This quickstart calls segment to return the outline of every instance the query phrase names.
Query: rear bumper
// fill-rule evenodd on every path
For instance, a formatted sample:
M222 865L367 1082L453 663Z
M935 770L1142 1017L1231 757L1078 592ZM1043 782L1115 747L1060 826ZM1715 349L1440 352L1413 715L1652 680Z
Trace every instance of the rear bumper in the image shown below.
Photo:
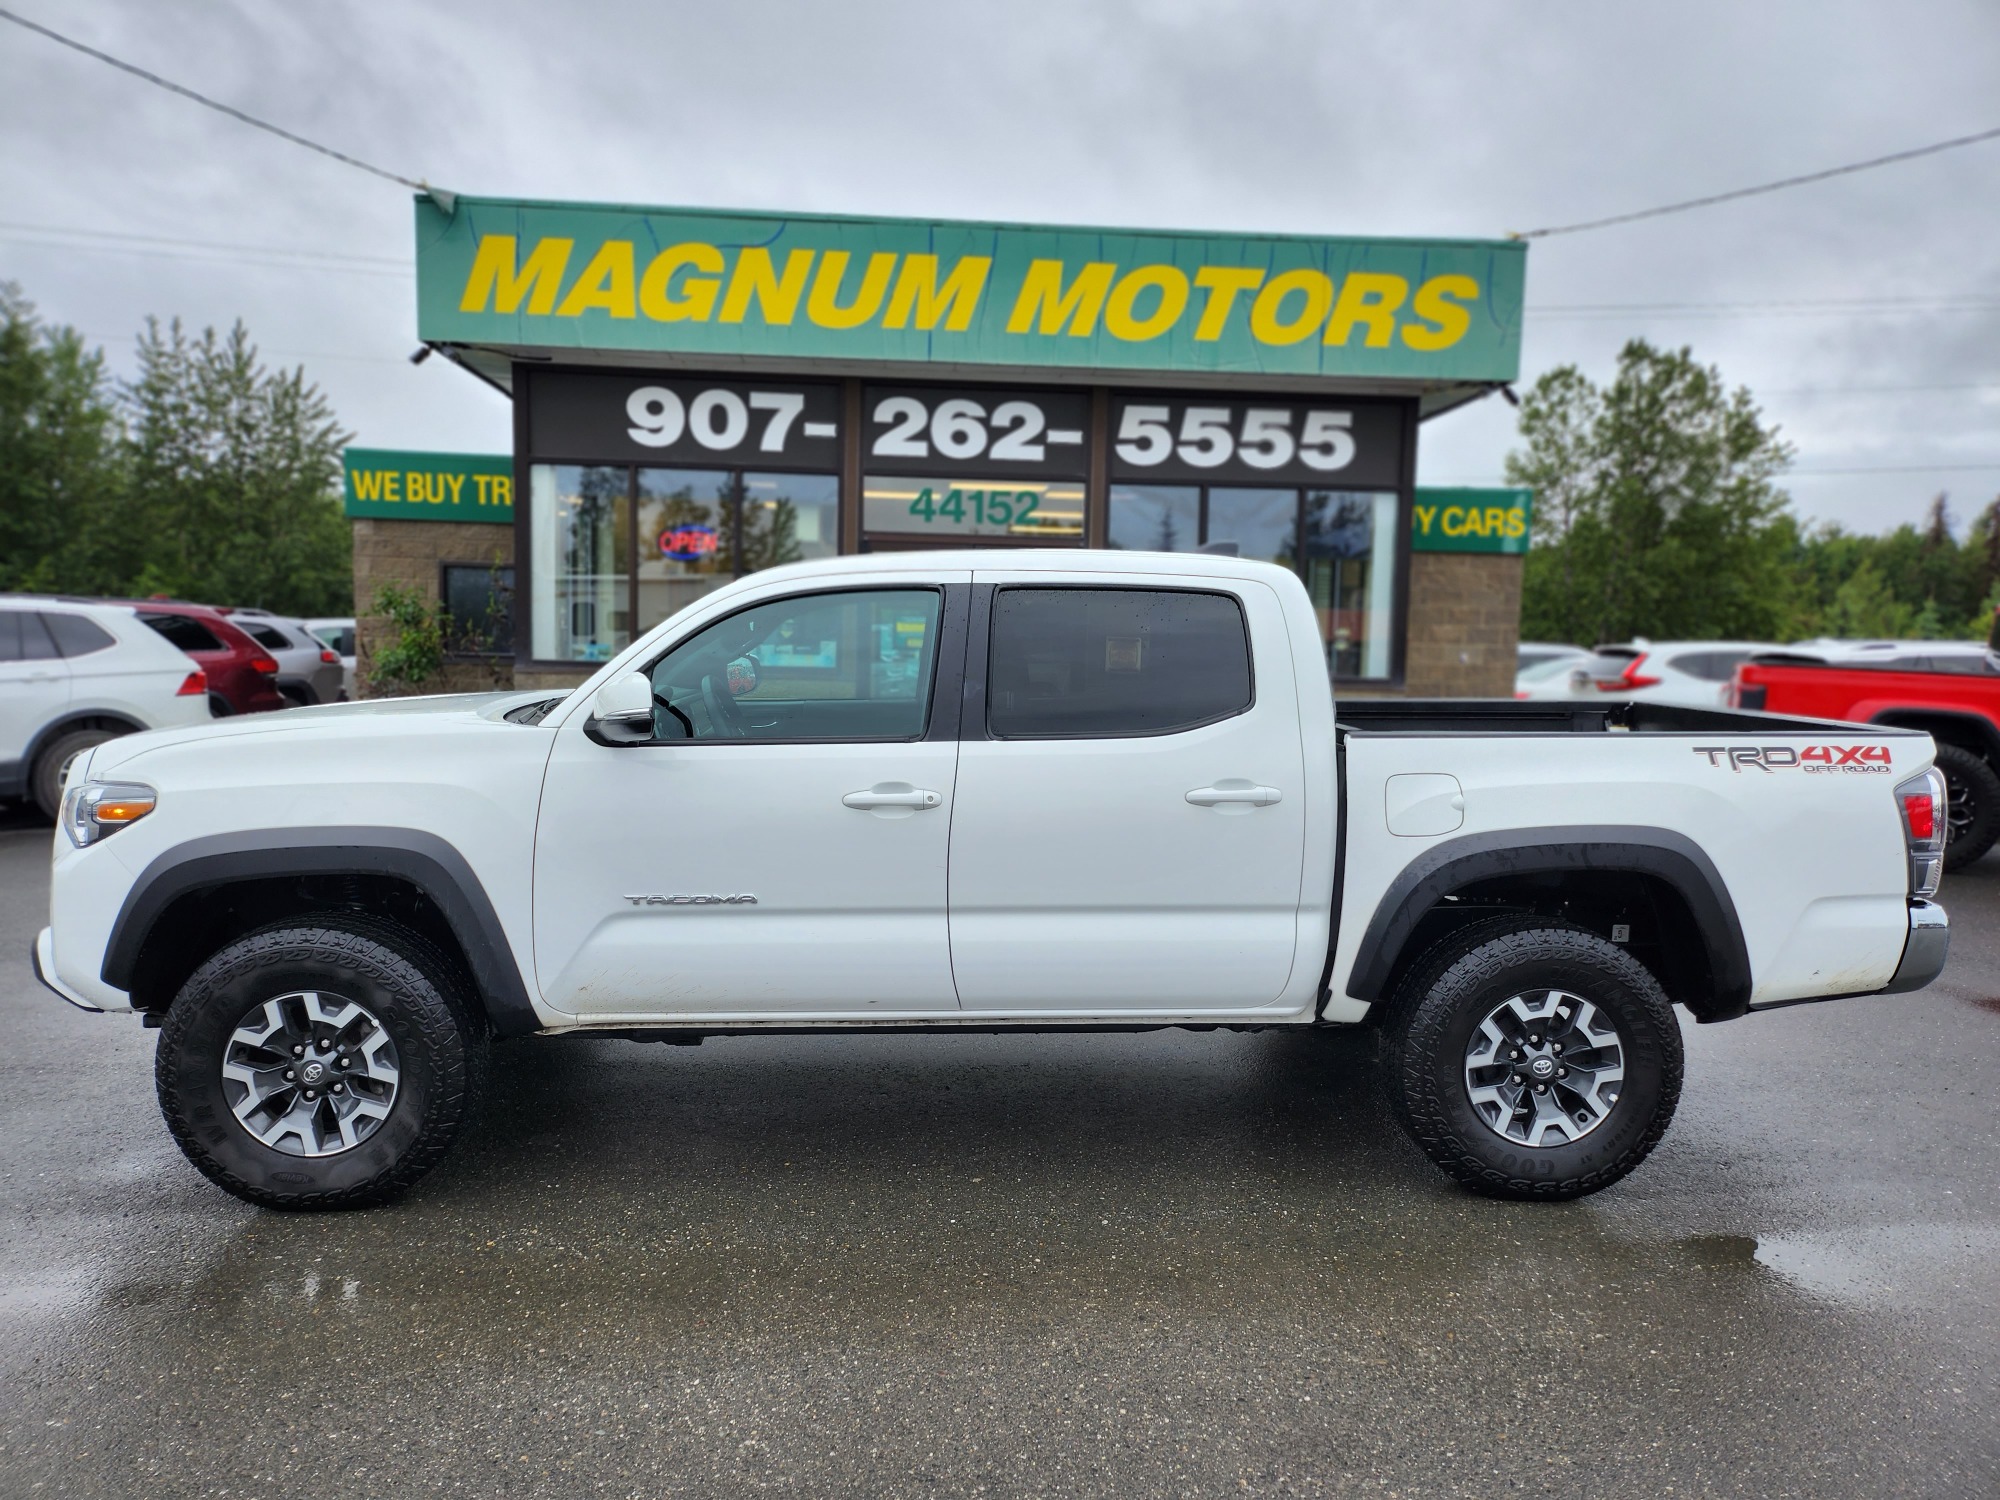
M56 976L52 928L44 927L39 933L32 946L32 959L35 975L42 984L72 1005L84 1011L101 1014L101 1008L90 1003L80 995L62 983Z
M1881 993L1907 993L1922 989L1938 977L1946 963L1950 936L1948 916L1942 907L1932 902L1916 899L1909 906L1909 933L1901 961L1890 983Z

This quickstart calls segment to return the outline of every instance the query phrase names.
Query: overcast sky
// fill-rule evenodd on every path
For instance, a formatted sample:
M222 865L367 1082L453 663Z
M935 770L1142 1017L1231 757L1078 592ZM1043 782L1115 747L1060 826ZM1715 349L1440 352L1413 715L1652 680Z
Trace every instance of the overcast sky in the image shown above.
M276 123L403 174L467 192L627 202L1324 234L1490 236L1697 196L2000 126L2000 5L1991 0L1602 3L1092 3L525 4L233 4L220 0L7 0L10 8ZM1936 157L1673 218L1534 243L1523 378L1569 361L1602 378L1628 336L1687 345L1753 391L1799 450L1788 486L1802 515L1875 531L1916 517L1944 489L1962 523L2000 487L2000 140ZM0 278L16 280L50 320L76 324L129 371L132 335L147 314L223 326L240 316L273 362L303 363L364 445L506 451L507 402L443 360L416 367L408 191L254 131L17 28L0 25ZM1514 432L1510 409L1494 399L1427 424L1420 444L1423 482L1495 483Z

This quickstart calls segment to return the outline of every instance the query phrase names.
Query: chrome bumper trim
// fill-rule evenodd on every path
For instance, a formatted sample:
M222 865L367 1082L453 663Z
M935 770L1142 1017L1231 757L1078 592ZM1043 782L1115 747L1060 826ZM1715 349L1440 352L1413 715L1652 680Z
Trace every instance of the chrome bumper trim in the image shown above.
M1912 992L1926 987L1942 973L1948 954L1950 933L1948 916L1943 907L1929 901L1913 900L1909 908L1909 933L1901 961L1890 983L1881 993L1895 994Z

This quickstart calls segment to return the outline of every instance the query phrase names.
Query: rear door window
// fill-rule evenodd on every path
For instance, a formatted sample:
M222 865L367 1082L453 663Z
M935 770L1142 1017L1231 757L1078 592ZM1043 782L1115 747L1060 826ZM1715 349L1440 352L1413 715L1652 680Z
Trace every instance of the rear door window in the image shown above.
M43 660L58 659L62 654L45 626L41 614L29 611L15 613L19 628L17 660Z
M1001 588L992 609L987 727L999 739L1148 736L1181 732L1247 712L1254 700L1248 632L1241 604L1233 595L1185 589Z
M148 625L183 652L220 652L227 649L217 637L203 625L192 618L168 614L149 613L143 616Z
M61 654L68 658L74 658L111 648L116 644L115 638L94 621L79 615L62 612L42 612L41 619Z
M282 630L269 625L252 623L239 620L236 622L260 645L271 650L286 650L295 649L294 644Z
M1732 650L1681 653L1668 663L1677 670L1701 680L1720 683L1730 680L1736 668L1750 653Z

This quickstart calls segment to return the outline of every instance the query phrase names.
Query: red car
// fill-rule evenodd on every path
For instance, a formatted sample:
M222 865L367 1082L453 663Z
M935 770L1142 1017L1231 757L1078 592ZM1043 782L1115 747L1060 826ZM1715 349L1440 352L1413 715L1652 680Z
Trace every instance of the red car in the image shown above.
M143 620L172 644L194 659L207 673L211 712L215 717L281 709L291 705L276 687L279 665L275 658L214 607L162 599L107 600L132 606Z
M1984 656L1956 650L1925 651L1919 644L1874 659L1830 661L1802 653L1766 653L1737 667L1729 701L1738 708L1789 715L1911 727L1928 731L1937 743L1936 765L1945 777L1948 795L1946 869L1957 869L1982 856L2000 837L2000 704L2000 620L1996 622L1993 642Z

